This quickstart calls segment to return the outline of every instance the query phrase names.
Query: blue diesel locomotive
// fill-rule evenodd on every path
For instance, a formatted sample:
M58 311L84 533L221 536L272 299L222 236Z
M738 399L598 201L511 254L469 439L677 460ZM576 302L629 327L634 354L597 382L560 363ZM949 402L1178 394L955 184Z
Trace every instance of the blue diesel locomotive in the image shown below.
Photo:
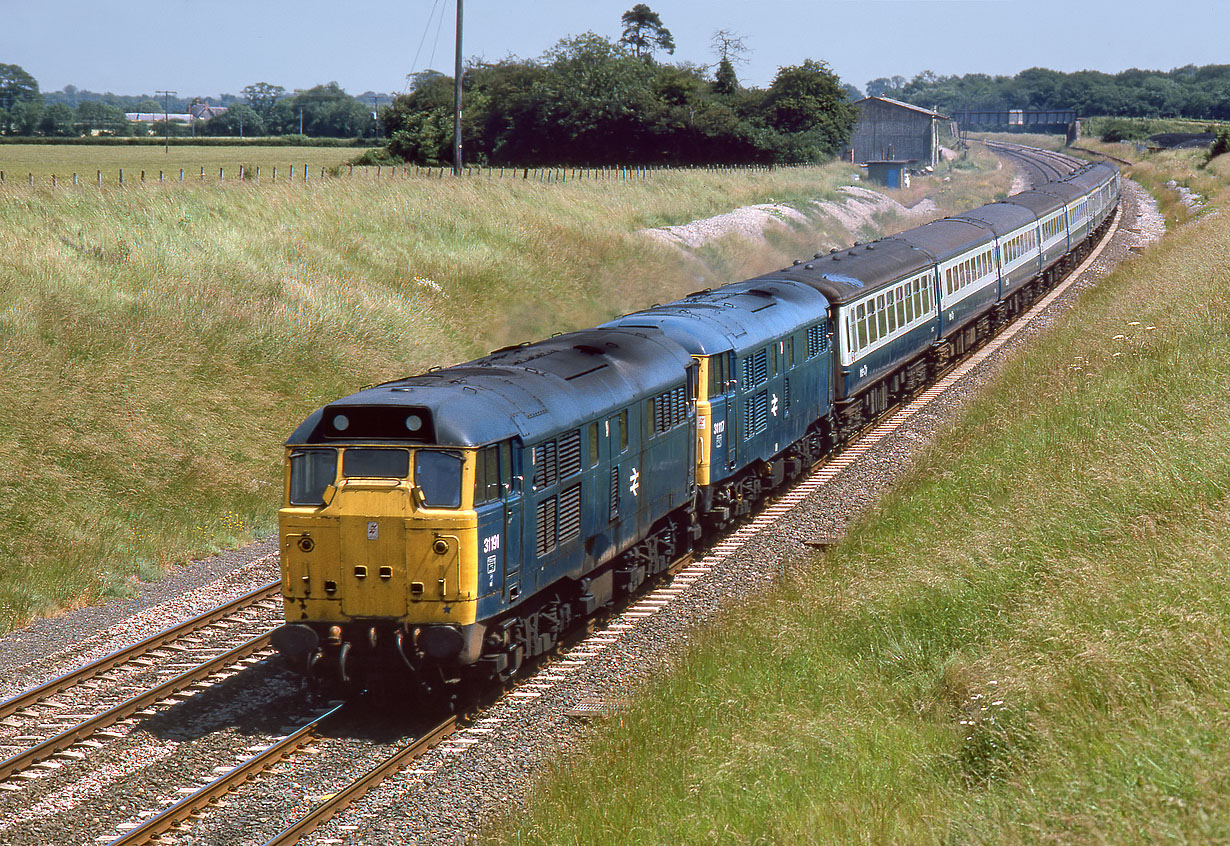
M306 673L361 690L372 671L401 673L428 687L467 675L508 679L526 659L552 649L565 628L662 571L701 539L748 514L758 500L849 440L890 405L907 398L1024 309L1082 257L1109 225L1121 188L1117 169L1100 163L1033 190L870 243L813 257L783 270L624 316L600 327L504 349L468 363L376 386L329 404L306 419L287 441L284 507L279 512L285 624L275 634L275 646Z

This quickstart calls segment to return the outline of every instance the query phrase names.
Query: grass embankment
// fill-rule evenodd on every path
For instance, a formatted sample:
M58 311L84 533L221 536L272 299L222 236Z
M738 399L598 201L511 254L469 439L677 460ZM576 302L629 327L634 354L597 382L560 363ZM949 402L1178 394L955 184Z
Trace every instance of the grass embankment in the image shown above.
M1116 271L1005 369L897 487L829 553L801 564L763 600L726 612L622 714L600 725L583 755L559 765L533 792L531 809L488 833L488 843L1129 843L1230 841L1230 596L1230 319L1230 219L1199 220Z
M203 167L206 181L216 182L221 167L227 180L238 179L240 165L244 166L247 178L253 178L259 166L262 181L271 180L275 166L279 180L289 179L291 165L297 179L301 179L305 164L310 178L319 177L322 167L331 170L360 155L363 149L331 147L172 145L166 153L162 147L145 145L120 146L23 144L19 145L0 145L0 168L7 184L27 184L31 174L37 187L49 186L53 175L61 186L72 183L73 173L77 174L79 182L94 185L100 170L104 186L116 186L122 168L126 185L139 182L143 170L147 182L157 182L161 171L165 180L178 182L180 170L184 171L185 182L198 181Z
M310 410L357 387L480 355L495 347L598 323L616 314L783 265L792 257L853 239L782 226L764 245L728 237L689 256L636 233L643 227L683 222L769 199L800 204L833 195L854 171L835 163L824 167L755 172L657 172L648 179L618 182L584 180L551 185L515 180L318 180L297 184L150 185L127 190L7 188L0 201L0 397L0 632L51 610L122 593L130 577L151 578L176 560L270 534L281 492L280 443ZM964 203L967 191L997 192L1004 174L958 174L945 197ZM92 156L113 148L75 148Z

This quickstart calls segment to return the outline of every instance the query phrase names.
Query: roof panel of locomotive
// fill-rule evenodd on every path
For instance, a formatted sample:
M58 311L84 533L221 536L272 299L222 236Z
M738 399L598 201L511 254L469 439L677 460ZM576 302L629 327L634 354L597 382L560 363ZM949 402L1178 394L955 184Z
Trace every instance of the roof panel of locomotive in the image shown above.
M410 408L425 409L431 413L433 438L416 442L453 446L477 446L519 436L529 444L680 384L692 359L683 349L656 329L591 329L559 336L532 344L500 350L478 360L373 387L334 402L310 416L287 441L292 445L341 441L414 443L415 436L363 438L360 432L346 437L330 433L322 424L326 417L350 408L387 408L391 418L402 419Z
M712 290L698 292L682 300L623 316L604 325L608 327L652 327L660 329L680 344L692 355L711 355L732 349L739 351L759 346L824 316L829 302L818 290L794 281L763 277Z

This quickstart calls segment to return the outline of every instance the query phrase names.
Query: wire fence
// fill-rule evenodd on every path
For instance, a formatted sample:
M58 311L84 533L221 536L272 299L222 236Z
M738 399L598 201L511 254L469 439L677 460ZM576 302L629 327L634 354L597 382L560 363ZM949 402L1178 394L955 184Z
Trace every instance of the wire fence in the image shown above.
M0 186L54 187L91 185L99 188L110 186L124 187L154 183L241 183L252 184L305 183L311 180L369 179L390 181L400 179L446 179L454 176L452 167L400 166L321 166L318 171L306 164L268 167L241 165L217 168L202 166L197 170L181 168L174 170L119 169L112 171L96 170L93 175L74 172L62 176L55 173L38 175L28 170L22 179L0 168ZM783 165L632 166L531 168L478 166L464 167L457 176L461 178L514 179L550 184L560 184L584 180L628 181L645 179L656 173L679 170L749 172L770 171Z

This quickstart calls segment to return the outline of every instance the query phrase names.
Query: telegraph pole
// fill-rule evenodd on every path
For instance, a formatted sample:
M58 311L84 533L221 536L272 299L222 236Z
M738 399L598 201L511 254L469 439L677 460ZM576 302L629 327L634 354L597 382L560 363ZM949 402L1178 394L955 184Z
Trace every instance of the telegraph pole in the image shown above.
M169 154L169 96L173 95L177 95L177 91L163 90L158 90L154 93L164 95L164 154Z
M455 176L460 176L462 172L462 80L463 70L462 47L462 31L463 9L462 0L456 0L456 37L455 60L455 94L454 117L453 169Z

